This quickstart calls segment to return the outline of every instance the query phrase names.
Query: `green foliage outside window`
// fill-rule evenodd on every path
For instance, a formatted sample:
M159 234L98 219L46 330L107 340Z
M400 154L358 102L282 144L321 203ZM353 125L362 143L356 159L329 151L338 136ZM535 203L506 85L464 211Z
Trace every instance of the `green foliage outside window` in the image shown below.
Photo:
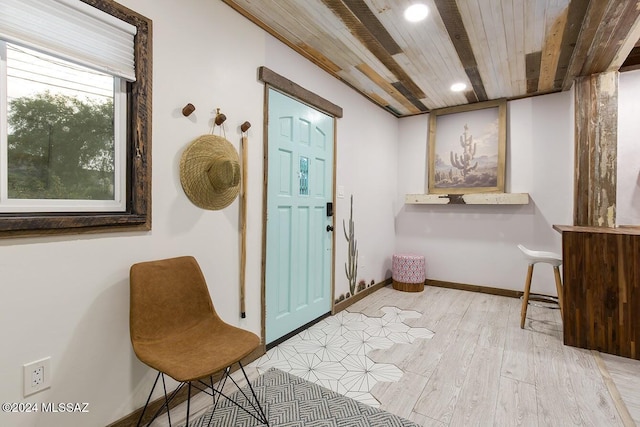
M8 136L8 192L11 199L48 199L113 200L114 193L114 112L112 99L103 102L84 100L70 96L44 92L33 96L15 98L9 102L8 124L10 132Z

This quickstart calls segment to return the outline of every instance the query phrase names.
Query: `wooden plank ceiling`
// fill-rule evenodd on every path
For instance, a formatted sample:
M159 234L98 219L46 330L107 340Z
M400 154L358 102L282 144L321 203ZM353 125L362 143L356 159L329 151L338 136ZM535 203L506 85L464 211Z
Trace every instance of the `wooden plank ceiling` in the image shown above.
M570 89L576 77L614 70L634 69L640 67L640 46L634 48L640 37L640 0L222 0L227 4L310 60L398 117L424 113L439 108L502 98L513 99ZM426 19L417 23L407 22L403 16L405 8L418 1L428 5L430 12ZM466 83L467 89L461 92L452 92L449 87L456 82Z

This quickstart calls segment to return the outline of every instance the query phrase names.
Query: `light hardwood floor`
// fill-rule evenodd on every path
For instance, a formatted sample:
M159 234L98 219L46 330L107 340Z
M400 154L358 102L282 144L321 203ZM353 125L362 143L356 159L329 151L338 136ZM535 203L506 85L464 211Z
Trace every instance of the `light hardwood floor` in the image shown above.
M559 311L530 305L524 330L519 328L521 302L517 299L443 288L427 287L420 293L399 292L388 285L349 307L346 311L382 318L381 308L392 306L421 313L421 317L405 319L404 323L414 328L427 328L436 334L430 339L419 339L409 344L396 344L389 348L370 350L367 355L376 362L394 364L404 373L398 382L378 382L370 392L380 403L381 408L425 426L595 426L640 426L640 361L564 346L562 340L562 325ZM209 401L198 396L191 409L200 414ZM251 364L248 369L250 380L258 375L258 370ZM162 420L153 425L164 425Z
M572 425L595 426L633 426L640 423L640 361L633 360L563 345L560 311L530 305L524 330L519 327L521 301L517 299L441 288L428 287L420 294L402 293L387 287L349 307L350 311L362 312L372 316L391 300L396 307L422 312L422 317L405 321L411 326L428 328L436 333L432 339L419 341L416 345L373 351L368 355L376 361L395 364L406 373L397 383L378 383L371 392L381 403L382 408L426 426L568 426Z

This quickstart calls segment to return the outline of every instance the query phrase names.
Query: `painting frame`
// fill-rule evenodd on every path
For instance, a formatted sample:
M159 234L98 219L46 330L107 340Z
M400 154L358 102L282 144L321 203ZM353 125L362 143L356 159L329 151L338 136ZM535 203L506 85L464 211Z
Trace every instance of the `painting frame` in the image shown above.
M428 169L427 186L429 194L504 193L506 166L506 99L496 100L439 109L430 111L428 138ZM474 135L479 135L479 141L473 142ZM480 154L476 151L480 141ZM452 151L455 145L457 152ZM459 142L453 142L457 138Z

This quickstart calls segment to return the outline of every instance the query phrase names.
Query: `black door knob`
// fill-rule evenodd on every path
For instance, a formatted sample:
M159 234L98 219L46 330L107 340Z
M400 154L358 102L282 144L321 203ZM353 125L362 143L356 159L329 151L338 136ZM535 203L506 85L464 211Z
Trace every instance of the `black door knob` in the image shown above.
M327 225L326 227L326 231L329 232L333 231L334 229L334 227L330 225Z

